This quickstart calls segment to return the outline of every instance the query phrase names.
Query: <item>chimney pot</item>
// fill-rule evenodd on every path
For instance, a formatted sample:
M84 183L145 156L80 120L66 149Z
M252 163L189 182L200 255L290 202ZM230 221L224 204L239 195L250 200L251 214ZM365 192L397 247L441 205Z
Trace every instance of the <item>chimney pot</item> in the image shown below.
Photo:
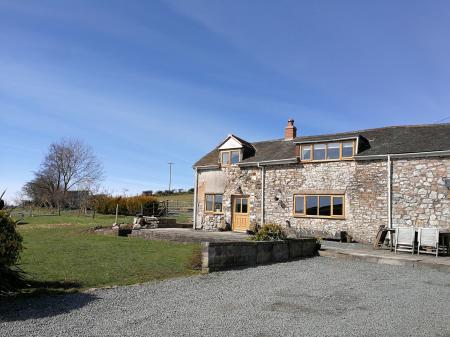
M295 137L296 139L296 133L297 129L294 125L294 120L291 118L289 118L287 127L285 129L285 140L293 140Z

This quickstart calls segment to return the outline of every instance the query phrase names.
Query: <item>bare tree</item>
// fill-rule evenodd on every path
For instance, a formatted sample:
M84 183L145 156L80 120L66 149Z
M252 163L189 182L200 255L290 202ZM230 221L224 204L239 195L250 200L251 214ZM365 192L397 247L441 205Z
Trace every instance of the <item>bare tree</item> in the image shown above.
M58 207L59 213L61 205L65 200L69 191L81 188L85 189L94 186L98 186L99 181L103 179L103 167L93 153L92 149L78 140L68 140L64 139L59 142L51 144L38 172L35 172L35 178L24 186L24 192L31 198L36 201Z

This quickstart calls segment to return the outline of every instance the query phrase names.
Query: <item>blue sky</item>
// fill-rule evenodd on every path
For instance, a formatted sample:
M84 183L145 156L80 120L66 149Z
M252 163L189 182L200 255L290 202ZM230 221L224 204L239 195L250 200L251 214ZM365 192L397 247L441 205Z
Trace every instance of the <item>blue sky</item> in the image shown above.
M106 176L103 186L110 192L132 194L147 189L166 189L168 184L168 161L175 161L173 181L175 188L193 187L192 164L232 132L249 141L280 138L288 118L294 117L299 134L316 134L401 124L431 123L450 117L450 2L446 1L205 1L34 1L0 0L0 188L7 187L10 201L38 167L50 143L63 137L80 139L91 146L104 165Z

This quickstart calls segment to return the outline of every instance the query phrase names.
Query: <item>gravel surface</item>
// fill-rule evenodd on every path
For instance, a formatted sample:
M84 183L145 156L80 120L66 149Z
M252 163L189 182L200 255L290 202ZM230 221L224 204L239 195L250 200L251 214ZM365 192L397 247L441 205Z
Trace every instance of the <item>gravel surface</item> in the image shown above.
M11 304L0 303L0 336L220 336L436 336L450 336L450 275L446 273L413 269L404 267L372 264L362 262L339 260L323 257L317 257L312 259L172 280L64 296L32 298Z

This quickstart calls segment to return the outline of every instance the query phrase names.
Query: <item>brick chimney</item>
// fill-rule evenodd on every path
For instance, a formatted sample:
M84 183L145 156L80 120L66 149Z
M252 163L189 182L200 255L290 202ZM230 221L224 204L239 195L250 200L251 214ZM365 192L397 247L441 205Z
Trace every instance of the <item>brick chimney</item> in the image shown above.
M294 121L291 117L288 121L288 124L286 128L285 129L285 134L284 139L287 140L293 140L295 137L296 139L296 133L297 129L294 125Z

